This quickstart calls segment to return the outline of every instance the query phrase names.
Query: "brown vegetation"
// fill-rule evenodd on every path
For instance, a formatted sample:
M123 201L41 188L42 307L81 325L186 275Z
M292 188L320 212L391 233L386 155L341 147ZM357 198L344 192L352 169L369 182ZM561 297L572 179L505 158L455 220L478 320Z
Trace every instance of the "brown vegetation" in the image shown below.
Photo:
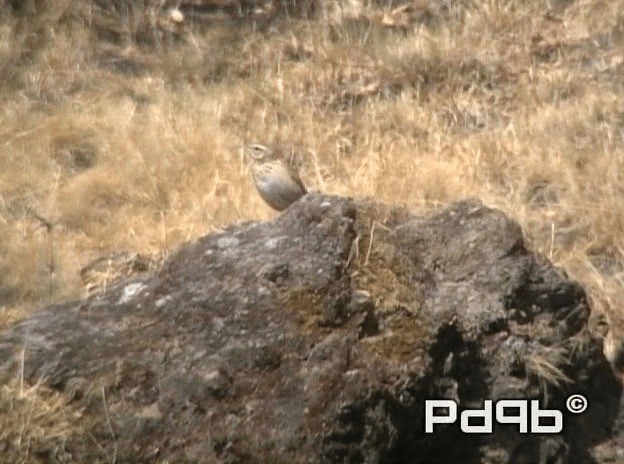
M616 328L624 322L624 99L624 4L623 0L406 2L298 2L298 8L277 8L286 2L258 2L254 10L243 2L181 1L182 22L168 10L139 6L149 2L30 1L32 12L0 2L0 160L0 326L19 318L43 303L81 296L80 269L99 255L124 250L161 259L179 244L238 221L274 217L258 196L241 161L241 146L251 141L286 144L303 155L302 177L310 189L351 196L370 196L413 209L433 208L471 195L503 210L520 222L532 245L586 286L598 313L606 314Z

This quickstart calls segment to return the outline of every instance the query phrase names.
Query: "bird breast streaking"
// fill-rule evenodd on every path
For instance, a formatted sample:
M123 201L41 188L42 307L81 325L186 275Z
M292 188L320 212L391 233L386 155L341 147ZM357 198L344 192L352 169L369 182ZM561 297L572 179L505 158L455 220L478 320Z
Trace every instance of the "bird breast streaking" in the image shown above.
M275 210L282 211L305 194L307 190L300 178L296 169L285 159L272 149L260 144L255 143L248 145L245 149L245 155L249 159L252 177L255 185L260 195L267 204Z

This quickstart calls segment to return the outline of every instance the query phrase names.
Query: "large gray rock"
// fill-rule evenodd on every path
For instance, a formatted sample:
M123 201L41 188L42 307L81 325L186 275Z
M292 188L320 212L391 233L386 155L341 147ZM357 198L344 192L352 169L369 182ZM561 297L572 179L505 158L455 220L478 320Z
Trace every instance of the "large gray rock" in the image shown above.
M0 379L14 376L25 348L24 378L31 383L44 378L47 385L63 391L84 408L84 427L65 442L57 460L95 461L116 454L117 462L328 462L407 463L444 462L591 463L590 449L608 437L619 406L620 386L586 325L590 310L583 290L543 258L525 249L521 228L502 213L474 201L462 202L428 216L415 216L403 210L336 197L308 194L271 222L238 225L183 247L155 274L119 281L91 300L49 307L8 329L0 338ZM458 399L461 408L480 408L484 399L519 398L540 399L542 408L564 409L569 393L582 393L590 400L589 410L578 416L565 412L563 434L535 436L517 434L515 426L496 426L494 435L464 435L457 425L439 426L433 435L424 434L424 405L427 398ZM102 408L104 391L108 409Z

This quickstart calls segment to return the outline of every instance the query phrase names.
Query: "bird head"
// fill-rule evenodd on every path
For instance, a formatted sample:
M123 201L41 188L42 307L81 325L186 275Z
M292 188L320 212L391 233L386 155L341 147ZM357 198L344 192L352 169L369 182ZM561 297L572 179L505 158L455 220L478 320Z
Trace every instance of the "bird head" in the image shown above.
M261 144L254 143L245 147L245 155L251 160L256 162L260 162L268 160L272 158L273 152L271 149Z

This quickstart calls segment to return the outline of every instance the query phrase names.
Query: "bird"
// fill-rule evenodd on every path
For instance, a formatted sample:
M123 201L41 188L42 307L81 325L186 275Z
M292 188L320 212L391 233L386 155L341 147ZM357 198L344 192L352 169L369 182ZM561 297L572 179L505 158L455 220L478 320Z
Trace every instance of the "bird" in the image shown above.
M278 211L285 209L308 192L296 169L275 150L259 143L253 143L245 147L245 155L249 159L251 174L255 185L262 199L272 208Z

